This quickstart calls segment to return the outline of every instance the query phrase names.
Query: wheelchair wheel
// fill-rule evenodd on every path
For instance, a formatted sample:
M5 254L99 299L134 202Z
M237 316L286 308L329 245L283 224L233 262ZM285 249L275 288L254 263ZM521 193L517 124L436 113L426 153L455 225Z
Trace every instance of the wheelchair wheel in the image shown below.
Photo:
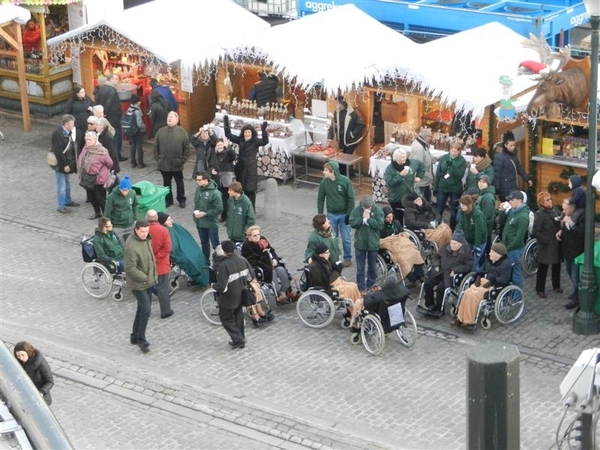
M349 329L351 324L350 323L350 317L346 316L344 316L341 321L340 324L343 330L344 329Z
M170 287L174 290L179 288L179 283L178 279L173 279L171 280L170 281Z
M105 298L111 291L113 283L113 276L104 265L94 262L90 262L85 265L81 273L82 283L86 292L93 297L98 299Z
M113 298L113 300L120 302L122 299L123 301L123 294L121 289L117 290L119 291L114 292L112 296Z
M537 273L538 267L538 250L537 239L532 238L527 241L522 256L522 267L523 271L526 275L531 276Z
M396 333L402 345L406 347L412 347L416 342L418 338L418 330L416 322L413 316L407 309L405 312L405 323L400 326L396 331Z
M416 234L416 233L411 230L407 229L406 228L403 232L414 245L416 246L417 250L421 251L421 242L419 238Z
M360 331L362 342L366 350L373 355L379 355L383 350L385 346L385 334L379 318L373 314L369 314L363 318L363 319Z
M387 268L387 264L382 256L378 254L376 261L376 277L375 286L381 286L387 277L388 272Z
M351 344L356 345L358 345L361 341L361 333L359 332L355 332L350 335L350 340Z
M487 317L484 316L480 321L480 323L481 327L485 330L489 330L491 327L491 320Z
M497 321L503 324L509 324L519 319L523 312L524 308L524 298L522 290L517 286L513 285L509 285L502 289L495 300L494 311Z
M214 325L220 325L221 323L219 315L219 309L217 301L217 291L213 288L208 288L203 294L200 301L200 304L202 312L207 321Z
M323 292L315 290L309 290L301 295L297 302L297 312L302 322L309 327L314 328L323 328L330 324L334 317L335 313L334 303L328 295Z

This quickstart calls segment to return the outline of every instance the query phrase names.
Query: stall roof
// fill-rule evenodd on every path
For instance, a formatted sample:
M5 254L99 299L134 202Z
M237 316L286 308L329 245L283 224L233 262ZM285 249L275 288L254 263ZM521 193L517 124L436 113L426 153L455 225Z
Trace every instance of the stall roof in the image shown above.
M275 70L283 72L288 76L295 76L298 84L305 87L321 82L327 91L334 92L338 89L349 90L373 79L380 79L387 73L393 73L397 68L399 76L405 76L409 73L408 64L418 57L418 44L377 21L353 5L348 4L292 21L249 36L245 39L245 47L237 52L250 52L253 47L257 56L266 58L275 64ZM419 74L412 73L416 78Z
M486 106L496 103L502 99L502 86L499 81L501 76L509 76L512 80L512 95L514 96L538 84L531 76L517 74L520 62L527 60L540 61L536 52L521 45L525 38L501 24L493 22L486 25L452 35L421 45L422 57L415 61L416 70L426 74L421 86L430 92L432 96L440 96L445 103L456 103L456 109L472 110L475 117L481 117Z
M14 21L21 25L26 23L31 17L31 12L24 8L14 5L8 4L0 5L0 26L4 24L10 23Z
M126 10L120 14L77 28L47 41L50 48L70 41L76 44L87 38L91 38L94 32L104 26L113 30L166 63L174 62L184 58L198 65L203 65L207 61L217 60L223 53L222 43L242 39L245 34L271 27L268 23L230 0L213 1L208 9L202 2L191 0L157 0ZM105 40L105 38L95 38L96 42Z

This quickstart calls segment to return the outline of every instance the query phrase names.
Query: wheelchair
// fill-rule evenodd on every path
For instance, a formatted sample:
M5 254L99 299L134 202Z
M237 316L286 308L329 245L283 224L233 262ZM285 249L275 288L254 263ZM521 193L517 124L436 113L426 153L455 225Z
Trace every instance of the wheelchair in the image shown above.
M475 281L477 274L476 272L456 273L452 278L451 286L445 288L442 299L442 304L439 311L430 309L425 305L425 298L424 293L425 283L422 284L418 299L417 308L418 312L428 316L441 317L445 314L445 310L447 302L452 303L452 308L456 308L459 295Z
M378 251L376 265L376 277L375 286L381 286L387 277L393 272L398 276L400 280L404 283L404 276L399 265L394 262L392 258L391 252L389 250L380 248Z
M90 296L100 299L107 297L115 286L119 289L112 294L113 299L120 302L123 298L122 290L125 283L125 274L118 271L118 262L110 260L102 260L97 258L92 243L92 238L83 237L81 244L83 261L86 263L81 273L82 284L85 290Z
M484 330L488 330L492 327L490 317L493 311L496 320L501 324L506 325L514 322L520 318L524 310L524 295L522 289L511 283L505 286L494 286L490 291L486 292L482 301L480 302L475 321L475 327L478 322ZM452 307L451 314L454 318L457 315L460 302L463 296L463 291L460 292L456 306Z
M526 243L524 249L522 256L521 263L523 272L528 276L532 276L536 274L538 269L538 246L537 239L533 238L529 238Z
M403 321L393 326L384 326L379 314L365 310L356 315L356 327L360 330L350 335L350 341L354 346L362 342L364 347L368 353L376 356L382 353L385 347L386 339L386 335L395 331L402 345L408 348L414 346L418 338L418 330L416 322L410 311L405 306L403 309Z

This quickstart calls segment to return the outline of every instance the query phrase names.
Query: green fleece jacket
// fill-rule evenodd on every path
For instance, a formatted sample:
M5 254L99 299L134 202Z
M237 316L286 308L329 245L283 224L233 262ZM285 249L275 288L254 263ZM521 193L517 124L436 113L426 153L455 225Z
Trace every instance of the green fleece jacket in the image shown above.
M478 205L481 211L486 219L487 228L488 232L488 238L490 237L495 226L496 214L495 186L490 186L478 192L479 197L477 198L476 205Z
M256 221L254 209L250 200L244 193L236 200L232 195L228 200L228 209L226 226L229 239L236 242L241 242L246 239L245 234L247 228L255 224Z
M108 231L105 233L100 232L98 228L96 228L95 235L92 239L92 243L96 257L97 258L103 260L121 260L124 256L124 247L122 242L118 236L112 231Z
M471 245L481 246L485 244L488 236L487 231L487 225L485 217L479 207L475 204L470 213L461 212L458 227L464 231L466 241Z
M454 159L452 159L450 153L443 155L439 162L434 181L434 192L438 191L450 193L455 193L463 191L462 179L465 173L466 167L466 159L460 154Z
M333 161L327 162L332 166L335 177L335 181L325 178L320 182L317 200L317 209L319 214L323 214L326 202L327 213L339 215L345 214L348 215L352 212L355 204L354 189L349 178L340 174L338 162Z
M384 217L383 210L376 205L372 205L370 218L365 221L363 218L363 208L359 205L351 212L349 221L351 227L355 229L354 242L354 247L358 250L375 251L379 249L380 239L380 231L384 225Z
M469 166L467 172L467 176L465 182L465 190L472 189L478 189L478 177L481 175L486 175L490 178L490 182L493 183L495 174L491 159L486 155L476 166L477 174L472 173Z
M417 160L407 159L406 163L401 166L397 163L393 161L385 168L384 176L388 189L387 197L389 202L400 203L405 195L414 192L415 177L422 178L425 172L423 164ZM400 175L407 163L409 167L409 172L404 176Z
M518 249L524 248L525 244L525 237L528 231L529 221L529 208L525 203L522 206L516 209L512 208L507 213L503 211L500 215L500 222L504 224L502 235L502 243L505 245L508 252Z
M109 217L112 222L114 227L125 228L132 226L136 220L137 208L137 197L135 192L133 189L129 190L126 196L124 196L118 187L111 192L106 201L104 212L105 217Z
M214 180L210 180L206 187L197 187L195 193L194 206L195 210L207 213L203 218L194 218L195 223L197 228L202 228L206 229L217 228L219 224L218 220L223 210L222 196Z
M158 280L156 264L151 243L151 239L150 235L146 240L141 240L134 231L126 241L125 246L125 255L124 260L125 264L126 282L127 286L132 290L145 290L157 284Z
M313 231L309 237L307 247L304 256L304 260L306 261L313 256L314 250L318 244L323 244L327 246L330 250L329 261L332 263L337 263L340 259L340 255L337 237L332 233L331 237L324 237L323 234L316 231Z

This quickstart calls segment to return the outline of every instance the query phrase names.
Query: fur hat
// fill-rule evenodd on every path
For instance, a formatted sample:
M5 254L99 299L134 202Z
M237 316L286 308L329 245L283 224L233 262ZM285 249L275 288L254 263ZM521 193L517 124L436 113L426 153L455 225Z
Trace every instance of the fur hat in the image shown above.
M129 176L125 176L120 182L119 185L119 189L124 190L130 190L132 186Z
M229 240L228 240L221 242L221 247L226 254L231 254L235 252L236 246L235 248L235 243Z
M322 243L319 243L315 245L314 252L316 255L320 255L328 251L329 250L328 246Z
M158 222L162 225L164 225L169 217L170 217L169 214L167 214L163 212L158 212L157 214L158 218Z
M507 250L504 244L500 243L496 243L491 246L491 251L493 251L499 255L501 256L505 256L507 254Z

